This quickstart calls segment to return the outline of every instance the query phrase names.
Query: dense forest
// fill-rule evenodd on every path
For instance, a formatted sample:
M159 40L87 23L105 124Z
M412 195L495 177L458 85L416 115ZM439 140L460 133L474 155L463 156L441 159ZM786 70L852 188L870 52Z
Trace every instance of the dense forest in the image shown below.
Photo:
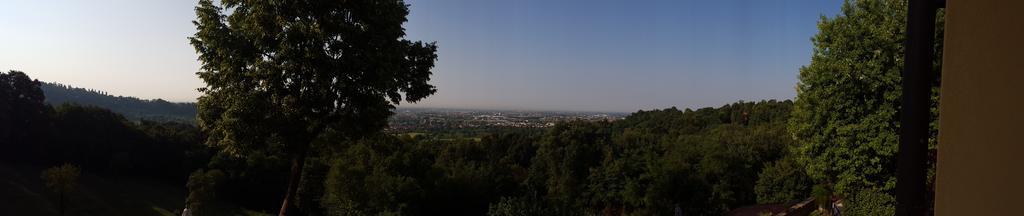
M1 154L4 161L10 163L49 166L65 163L77 164L88 171L112 175L143 175L157 177L176 183L183 183L191 171L206 165L202 156L210 154L202 144L199 130L191 125L172 122L130 121L122 115L107 109L93 106L70 104L51 105L44 103L43 84L29 78L24 72L13 71L0 74L0 139Z
M0 73L0 166L4 168L0 173L9 184L0 189L23 188L3 193L16 197L19 193L28 197L17 200L5 200L5 208L38 204L45 198L54 198L44 191L37 191L31 180L39 181L39 168L70 164L82 170L83 178L94 179L108 179L137 178L153 180L153 184L168 185L184 185L192 171L206 166L206 162L213 152L201 142L201 132L194 125L175 122L133 121L108 109L88 105L66 104L53 105L47 104L42 88L43 84L18 71ZM107 210L125 209L126 206L87 206L77 205L71 215L88 214L116 214ZM37 207L27 212L14 211L13 215L49 215L50 211L46 208ZM69 193L80 202L97 200L85 194ZM25 175L38 177L25 179ZM90 188L96 185L82 185ZM63 194L59 200L63 202Z
M46 98L45 102L55 106L68 103L101 107L109 109L114 112L121 114L130 120L136 121L143 120L162 122L171 121L194 124L197 110L196 103L185 103L169 102L161 99L145 100L133 97L108 95L106 92L96 90L74 87L58 83L53 83L43 82L41 88Z
M614 214L669 215L678 210L686 214L719 214L736 207L762 202L773 203L800 200L809 194L810 184L801 172L794 172L787 151L794 143L786 133L785 126L792 105L790 101L736 102L722 107L682 111L675 108L638 112L619 122L566 122L544 130L525 130L486 136L479 140L436 140L381 134L347 142L339 138L328 139L342 144L333 146L334 151L322 151L311 158L300 193L300 208L310 215L356 215L381 213L399 215L547 215ZM239 170L268 165L251 157L244 162L218 157L211 162L210 170L193 175L218 176L220 183L215 186L191 186L229 191L222 199L245 200L250 208L264 207L277 201L274 192L262 191L263 196L244 192L248 188L283 188L263 179L274 174ZM261 157L271 161L280 159L272 154ZM207 203L216 201L190 200L195 203Z

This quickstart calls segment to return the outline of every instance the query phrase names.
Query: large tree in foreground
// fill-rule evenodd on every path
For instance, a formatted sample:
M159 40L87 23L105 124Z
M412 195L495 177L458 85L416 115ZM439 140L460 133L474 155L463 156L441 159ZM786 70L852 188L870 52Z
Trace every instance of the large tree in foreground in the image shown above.
M225 152L240 156L279 147L291 157L291 170L288 187L279 214L284 215L294 208L294 201L304 163L312 142L327 131L352 137L382 129L395 106L402 101L415 102L434 93L436 88L428 83L436 57L436 46L432 43L413 42L405 39L403 24L408 14L408 6L400 0L356 1L316 0L276 1L252 0L222 0L218 6L210 0L200 0L196 10L197 18L194 22L198 31L190 39L202 63L201 71L197 73L207 85L200 89L198 124L209 134L208 144L222 147Z
M847 196L852 201L849 210L861 207L892 210L892 195L896 186L896 158L899 139L899 114L901 98L901 76L906 25L907 0L846 0L842 7L842 12L834 18L822 18L818 25L819 33L812 38L814 49L810 64L800 69L796 100L790 121L790 130L800 144L797 150L800 162L806 165L808 174L820 183L832 185L838 195ZM935 136L937 126L938 76L941 67L943 16L941 11L937 17L935 51L935 75L933 94L933 121L931 147L935 148ZM878 205L859 205L859 200L870 201Z

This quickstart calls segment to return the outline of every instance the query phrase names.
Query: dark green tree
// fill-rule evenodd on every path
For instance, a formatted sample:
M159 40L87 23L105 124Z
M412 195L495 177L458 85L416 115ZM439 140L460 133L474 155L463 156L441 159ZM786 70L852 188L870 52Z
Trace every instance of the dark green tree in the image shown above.
M413 173L404 172L411 164L421 165L425 163L409 163L411 158L403 150L407 151L413 148L395 148L401 145L392 138L386 137L375 137L371 139L364 139L350 146L333 159L331 168L323 182L325 193L321 199L323 210L329 215L410 215L423 209L414 209L418 196L424 190ZM425 172L429 167L417 167Z
M848 196L863 190L872 189L879 191L884 195L891 194L896 186L895 170L898 142L901 72L903 68L903 49L907 4L906 0L847 0L842 7L842 13L834 18L822 18L818 26L820 32L811 39L815 47L810 64L800 69L797 96L789 128L800 144L797 149L799 163L806 165L809 176L819 183L833 185L837 195ZM937 19L936 32L939 37L936 43L935 74L940 70L943 18L941 11ZM933 98L937 102L937 93Z
M45 131L47 108L43 102L45 97L40 89L40 82L32 79L24 73L19 71L11 71L7 72L0 72L0 150L0 156L13 162L31 160L36 160L31 156L42 154L41 150L37 148Z
M550 215L550 211L546 209L530 197L518 197L512 198L506 197L502 197L499 201L489 206L487 213L488 216L523 216Z
M207 171L200 169L192 173L189 177L186 186L189 191L186 198L186 202L187 210L193 215L222 215L227 214L220 206L217 187L224 182L225 176L224 172L215 169Z
M766 204L773 203L782 203L804 199L808 197L811 187L813 184L810 179L806 176L805 169L790 158L784 158L766 166L760 173L754 189L757 196L758 203Z
M44 170L41 175L41 177L44 181L47 188L58 194L59 211L62 216L66 212L65 198L67 194L77 189L78 185L78 181L81 171L79 167L69 164L64 164L64 165L52 167Z
M588 178L591 169L600 165L603 152L601 147L611 145L611 131L608 123L569 122L557 124L553 127L542 137L536 155L533 159L527 183L532 187L536 188L544 195L544 199L555 207L551 215L583 214L587 209L588 199L583 197L588 185Z
M434 93L436 88L428 83L436 57L436 44L407 41L402 24L407 21L408 7L402 0L362 1L266 1L222 0L219 6L208 0L201 0L196 8L197 19L193 22L199 31L189 40L199 54L202 67L198 75L207 85L200 89L198 125L210 135L207 142L235 155L242 155L276 146L281 146L291 159L289 182L279 214L286 215L292 209L310 144L328 130L353 137L382 129L395 106L402 101L415 102Z

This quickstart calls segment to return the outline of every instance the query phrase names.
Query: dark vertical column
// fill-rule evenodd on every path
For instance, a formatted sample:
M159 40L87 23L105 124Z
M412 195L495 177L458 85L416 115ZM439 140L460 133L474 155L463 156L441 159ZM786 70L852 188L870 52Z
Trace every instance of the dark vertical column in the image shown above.
M927 215L927 190L926 186L927 158L927 142L929 134L931 81L934 76L932 68L935 16L938 2L934 0L909 0L905 49L905 63L902 75L902 103L900 113L900 139L898 157L896 197L897 202L896 215L905 216Z

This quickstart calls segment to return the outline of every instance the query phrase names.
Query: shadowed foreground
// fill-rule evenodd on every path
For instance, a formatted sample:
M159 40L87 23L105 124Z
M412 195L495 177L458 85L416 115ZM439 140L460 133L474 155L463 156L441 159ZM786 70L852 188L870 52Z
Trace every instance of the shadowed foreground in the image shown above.
M184 191L181 186L173 185L157 181L133 178L102 178L89 173L86 169L81 176L79 188L68 196L68 209L66 215L174 215L174 211L184 206ZM3 209L2 215L29 215L42 216L59 215L56 195L46 189L44 184L39 179L42 168L30 168L16 167L0 162L0 195L0 209Z

